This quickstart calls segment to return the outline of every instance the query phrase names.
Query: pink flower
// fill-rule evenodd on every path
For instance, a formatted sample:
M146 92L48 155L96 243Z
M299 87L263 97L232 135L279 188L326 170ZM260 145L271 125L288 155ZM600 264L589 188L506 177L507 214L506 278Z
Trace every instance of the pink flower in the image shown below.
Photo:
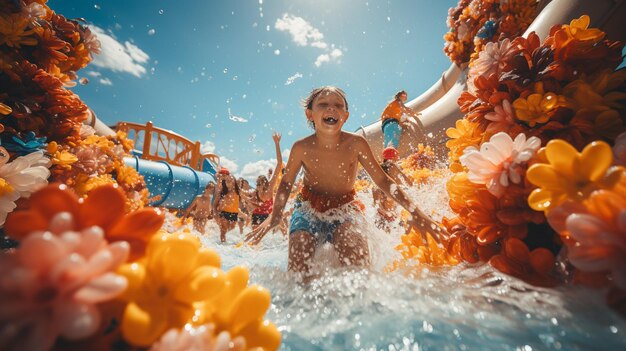
M570 234L579 243L570 248L569 259L574 266L584 271L596 272L609 271L614 282L619 288L626 290L626 208L623 208L617 215L614 222L608 222L592 214L575 213L566 218L566 227Z
M525 134L521 133L513 140L507 133L501 132L492 136L489 142L486 142L481 145L479 150L472 146L466 148L463 155L460 159L461 164L468 168L468 178L472 183L479 184L485 184L489 192L497 197L502 196L510 181L515 184L519 184L524 170L523 164L527 162L531 157L535 155L541 144L540 138L532 137L527 140Z
M512 43L508 38L498 42L490 42L485 45L484 49L480 52L478 57L471 65L468 72L468 91L475 95L474 79L480 76L487 78L494 73L498 78L506 67L507 62L509 62L511 57L519 51L516 45L512 45Z
M227 331L223 331L218 335L214 337L215 329L213 324L194 327L188 324L181 330L175 329L171 329L164 333L160 340L151 346L150 351L242 351L246 349L246 344L245 339L241 336L231 339L230 335Z
M486 133L493 133L503 131L507 131L511 126L515 124L514 115L514 111L510 102L506 99L502 101L502 105L495 106L494 112L487 113L485 116L485 119L492 121L486 129Z
M129 245L125 242L118 242L109 245L104 238L103 230L95 225L78 232L71 230L73 223L72 215L67 212L61 212L54 216L47 231L35 231L23 239L19 248L0 258L0 301L6 302L0 312L0 349L31 350L45 350L51 347L58 335L70 340L81 339L90 336L98 329L100 322L100 314L95 304L109 300L126 290L127 282L125 278L114 273L118 266L126 261L129 251Z
M111 164L110 158L100 149L94 146L86 146L78 148L74 151L77 158L77 162L73 164L73 167L88 175L91 175L95 173L102 174L107 173L106 170Z

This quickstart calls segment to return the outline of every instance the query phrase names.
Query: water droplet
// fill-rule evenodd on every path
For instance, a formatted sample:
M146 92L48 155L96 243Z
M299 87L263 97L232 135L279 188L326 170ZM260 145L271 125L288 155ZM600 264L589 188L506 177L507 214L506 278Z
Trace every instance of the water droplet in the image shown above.
M79 84L84 85L88 84L89 83L89 79L85 77L81 77L79 80Z
M161 15L165 14L164 13L164 11L165 10L161 9L157 12Z
M256 134L253 133L249 138L248 140L249 142L253 142L256 138Z
M228 68L224 68L223 72L224 74L228 73Z
M95 4L94 7L95 9L100 10L101 8L99 4Z
M277 48L274 52L274 54L278 56L279 54L280 56L280 50L278 49Z
M147 33L147 34L151 36L155 34L156 30L155 32L155 29L149 29Z
M238 80L238 76L236 75L234 76L233 76L232 80L234 81Z
M211 128L212 126L212 124L210 123L208 123L204 126L207 128Z

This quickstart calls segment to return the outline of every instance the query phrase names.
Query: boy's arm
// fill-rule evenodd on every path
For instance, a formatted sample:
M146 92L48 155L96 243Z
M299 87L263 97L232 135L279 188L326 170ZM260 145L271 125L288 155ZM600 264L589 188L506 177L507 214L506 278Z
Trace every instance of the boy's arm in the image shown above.
M218 204L220 200L219 194L221 194L222 188L222 183L221 181L217 181L216 184L214 191L214 195L212 196L216 197L212 202L212 207L213 213L217 213L217 210Z
M197 205L198 197L196 196L189 207L186 209L183 216L186 217L188 217L193 210Z
M273 139L275 144L275 149L277 161L276 167L269 182L269 189L273 192L276 188L276 184L280 176L279 174L282 170L283 161L281 152L280 148L280 144L281 134L275 132L273 135Z
M414 204L400 187L385 173L377 162L366 140L362 137L358 135L357 148L359 161L370 176L373 181L382 191L393 199L411 214L413 218L413 225L419 229L424 239L425 237L424 231L430 232L435 240L439 242L439 232L442 230Z
M394 163L392 163L390 167L390 173L393 172L395 177L405 184L411 186L413 185L413 180L404 174L400 168Z
M245 241L254 244L258 244L269 231L281 223L282 213L285 207L291 191L291 189L302 166L302 158L303 152L302 147L298 141L293 146L285 169L285 173L278 187L274 200L272 212L268 218L258 227L245 237Z

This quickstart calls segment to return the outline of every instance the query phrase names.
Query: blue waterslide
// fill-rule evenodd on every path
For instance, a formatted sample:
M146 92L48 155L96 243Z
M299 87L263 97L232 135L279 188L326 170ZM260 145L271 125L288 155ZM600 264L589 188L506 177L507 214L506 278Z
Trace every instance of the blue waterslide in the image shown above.
M150 205L175 209L186 209L191 203L195 197L203 193L206 186L209 182L215 180L216 167L212 163L207 160L204 161L202 171L197 171L190 167L186 166L175 166L163 161L150 161L142 159L136 155L132 157L125 157L124 160L125 165L132 167L138 171L144 178L151 198L157 197Z

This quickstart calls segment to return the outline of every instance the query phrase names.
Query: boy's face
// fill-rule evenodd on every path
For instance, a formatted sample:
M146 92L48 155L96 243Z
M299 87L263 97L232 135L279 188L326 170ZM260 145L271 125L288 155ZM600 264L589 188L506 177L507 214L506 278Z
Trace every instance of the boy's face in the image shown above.
M337 93L331 92L323 92L313 100L312 108L305 111L308 120L314 122L316 132L325 132L336 133L340 132L343 125L347 120L349 115L343 97Z

